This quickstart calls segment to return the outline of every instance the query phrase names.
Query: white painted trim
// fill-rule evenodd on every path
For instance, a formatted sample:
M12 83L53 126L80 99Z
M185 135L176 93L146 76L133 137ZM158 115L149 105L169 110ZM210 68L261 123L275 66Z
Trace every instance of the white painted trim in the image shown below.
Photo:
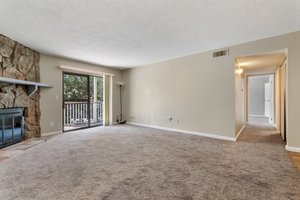
M50 136L62 133L62 131L57 131L53 132L43 133L41 134L42 138L44 136Z
M236 138L236 142L238 138L245 128L247 126L244 124L243 126L237 134L235 140Z
M263 71L260 70L262 69L253 70L252 69L250 73L249 71L247 72L246 70L245 75L248 76L260 76L265 75L272 74L276 73L276 68L272 67L269 67L267 68Z
M45 87L50 88L53 87L45 83L35 82L23 80L16 79L5 77L0 77L0 82L13 84L24 85L32 86Z
M67 66L65 65L61 65L60 64L59 69L70 71L77 72L79 72L91 75L99 75L97 76L101 75L101 76L105 75L114 76L114 74L112 74L104 72L92 70L85 69L81 69L76 67Z
M109 87L109 125L112 125L113 123L113 76L110 76L109 82L110 80Z
M265 115L251 115L250 113L249 117L263 117L268 118L270 117L266 117Z
M285 148L287 151L295 152L300 153L300 148L298 147L293 147L286 145Z
M224 140L229 141L236 141L236 138L232 137L222 136L213 134L197 132L185 130L169 128L165 127L163 127L152 125L143 124L139 123L131 122L127 122L127 124L138 126L152 128L162 130L171 131L175 132L188 134L211 138Z

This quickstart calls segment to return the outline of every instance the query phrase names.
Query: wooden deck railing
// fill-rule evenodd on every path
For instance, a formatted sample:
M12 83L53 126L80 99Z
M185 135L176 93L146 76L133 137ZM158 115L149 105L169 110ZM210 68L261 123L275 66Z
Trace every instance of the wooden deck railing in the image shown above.
M88 102L65 102L64 107L64 126L72 126L80 124L88 123ZM91 102L90 105L90 119L91 123L94 123L101 122L103 117L103 111L102 102Z

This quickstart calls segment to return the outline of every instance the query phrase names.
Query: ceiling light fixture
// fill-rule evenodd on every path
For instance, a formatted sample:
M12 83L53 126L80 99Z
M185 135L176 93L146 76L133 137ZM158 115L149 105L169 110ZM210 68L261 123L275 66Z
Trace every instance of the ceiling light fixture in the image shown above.
M235 69L235 73L238 74L243 74L243 67L242 69L238 63L238 67L239 68Z

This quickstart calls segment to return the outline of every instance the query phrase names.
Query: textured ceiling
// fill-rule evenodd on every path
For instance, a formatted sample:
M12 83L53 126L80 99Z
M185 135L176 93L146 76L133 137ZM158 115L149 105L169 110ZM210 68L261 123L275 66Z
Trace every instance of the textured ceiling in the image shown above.
M192 54L225 47L241 43L300 30L300 0L294 0L173 0L0 0L0 33L18 41L45 54L60 56L102 65L122 67L130 67L148 64Z

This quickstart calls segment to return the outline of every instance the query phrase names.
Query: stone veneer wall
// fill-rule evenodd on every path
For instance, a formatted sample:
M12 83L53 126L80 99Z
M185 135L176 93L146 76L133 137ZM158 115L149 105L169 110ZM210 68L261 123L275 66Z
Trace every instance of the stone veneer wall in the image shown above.
M38 82L40 81L40 75L39 62L40 56L39 52L37 52L14 41L0 34L0 76L23 80ZM14 85L10 84L0 83L0 108L25 107L25 130L26 128L25 138L40 137L41 133L40 128L40 111L39 98L40 100L39 90L33 95L30 98L27 93L27 86L21 85Z

